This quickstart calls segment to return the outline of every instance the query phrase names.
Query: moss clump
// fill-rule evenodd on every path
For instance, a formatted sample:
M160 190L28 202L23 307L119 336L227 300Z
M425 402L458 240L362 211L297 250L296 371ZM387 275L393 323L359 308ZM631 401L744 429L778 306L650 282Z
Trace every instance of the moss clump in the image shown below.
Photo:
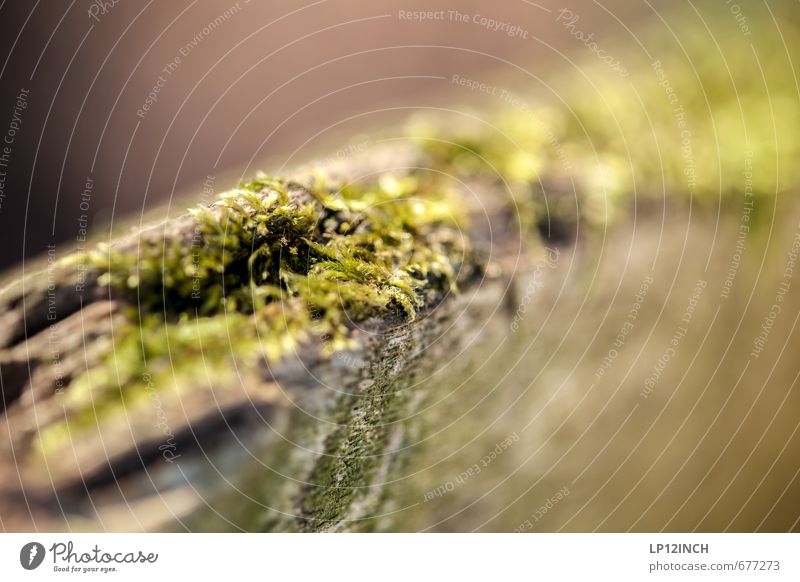
M456 263L464 258L464 241L456 235L464 218L451 193L437 183L414 176L399 178L388 175L368 184L332 184L321 174L309 189L285 180L262 177L221 195L212 205L191 209L195 235L190 246L182 236L142 241L135 254L128 249L102 245L85 254L69 258L67 262L81 263L96 271L100 285L109 285L129 302L147 313L162 311L172 318L186 314L212 317L223 312L261 313L267 304L298 299L308 306L311 317L329 322L332 333L347 311L357 320L399 305L412 320L427 287L448 290L453 288Z
M95 366L71 382L66 398L71 426L59 424L41 432L41 446L47 450L69 430L73 438L82 427L96 426L97 419L121 409L124 402L127 415L147 395L149 386L172 386L179 392L208 374L221 381L232 373L233 359L255 366L261 358L275 362L312 339L319 338L326 353L350 346L349 327L355 322L392 313L412 321L419 309L455 290L457 274L469 252L461 233L465 219L454 193L438 179L421 175L382 175L369 183L338 183L319 173L308 185L262 176L220 196L212 205L190 209L193 239L148 236L139 242L138 251L105 245L65 261L63 267L75 263L88 266L100 285L109 287L127 306L123 311L124 322L116 326L114 343L102 365Z

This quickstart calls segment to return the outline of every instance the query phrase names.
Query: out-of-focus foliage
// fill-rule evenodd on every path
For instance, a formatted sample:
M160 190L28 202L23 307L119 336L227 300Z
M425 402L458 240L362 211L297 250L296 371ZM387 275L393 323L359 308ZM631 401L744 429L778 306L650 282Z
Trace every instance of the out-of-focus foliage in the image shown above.
M476 115L474 122L462 118L457 127L427 115L411 123L408 133L422 139L434 165L445 164L457 172L497 172L510 182L533 183L544 177L567 176L576 179L582 190L585 219L603 223L635 197L689 196L703 203L725 202L740 193L767 198L796 187L800 182L800 87L796 73L800 55L797 5L746 6L747 30L743 30L732 12L714 2L640 28L625 38L603 41L603 48L622 59L629 74L623 76L590 53L573 60L547 81L546 89L529 96L507 94L494 115Z

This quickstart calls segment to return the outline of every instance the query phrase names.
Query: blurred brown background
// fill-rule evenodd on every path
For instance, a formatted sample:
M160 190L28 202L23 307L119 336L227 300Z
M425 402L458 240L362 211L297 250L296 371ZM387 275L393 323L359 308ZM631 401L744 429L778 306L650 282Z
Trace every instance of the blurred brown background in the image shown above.
M487 2L321 0L314 2L222 0L164 2L80 0L7 1L0 3L0 88L0 128L4 134L11 122L18 92L29 89L28 104L11 149L0 219L4 240L0 269L42 253L48 244L59 243L60 253L74 248L84 214L95 228L104 228L195 187L206 181L215 189L228 187L234 177L335 151L361 129L380 127L409 114L401 108L440 105L469 92L450 83L453 74L488 80L499 71L521 75L516 86L537 85L532 76L519 74L516 64L544 77L551 67L566 63L564 54L584 47L553 21L564 4L550 0ZM627 36L624 26L654 12L647 4L614 0L601 5L580 0L570 3L586 29L601 35ZM399 17L401 11L459 10L520 28L514 36L478 24L449 18L420 22ZM88 177L92 180L90 204L80 207ZM138 114L155 88L159 91L149 110Z

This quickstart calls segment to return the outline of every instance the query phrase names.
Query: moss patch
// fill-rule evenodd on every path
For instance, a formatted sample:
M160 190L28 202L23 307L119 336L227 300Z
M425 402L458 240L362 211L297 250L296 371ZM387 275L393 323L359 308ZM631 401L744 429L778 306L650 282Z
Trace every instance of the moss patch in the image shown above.
M39 442L44 450L63 442L68 430L74 439L83 427L96 427L97 419L119 409L123 401L128 412L147 396L149 386L172 386L179 392L209 373L219 381L231 374L233 359L255 367L260 359L275 362L315 337L327 354L351 345L349 330L354 322L391 314L413 321L419 308L456 290L457 273L468 259L469 248L461 233L466 219L455 194L438 178L415 174L383 174L373 181L340 184L319 173L308 185L262 176L222 195L212 204L191 209L192 242L153 234L141 239L136 249L105 245L66 259L60 266L82 265L125 304L123 322L115 327L115 342L104 363L75 378L65 392L70 426L60 423L41 432Z
M796 51L796 19L784 21L783 39L760 20L761 33L746 40L734 30L707 32L695 26L678 27L682 50L664 34L645 35L653 59L625 63L632 76L624 82L600 62L572 70L553 83L558 98L532 99L528 105L493 109L475 123L438 118L415 119L407 132L418 140L418 166L432 168L432 172L386 173L359 183L339 183L320 173L304 184L263 175L221 195L214 203L190 209L188 218L174 221L187 231L142 234L138 244L102 245L60 263L67 272L88 267L90 278L124 304L104 361L71 381L64 394L67 419L41 431L37 440L43 455L58 454L69 438L81 439L81 431L136 413L152 388L189 397L198 379L234 380L235 364L253 370L261 360L276 362L316 339L326 354L350 346L354 324L375 316L407 321L457 288L460 271L475 261L464 235L464 201L451 189L445 175L476 180L475 184L508 184L524 231L559 209L542 194L542 178L575 180L574 204L564 210L590 225L603 226L638 199L678 196L711 205L720 201L739 209L747 195L763 201L800 183L797 86L785 63ZM407 401L400 391L406 379L395 374L390 354L378 354L359 394L340 399L336 428L299 501L303 514L298 527L315 530L335 529L378 472L393 424Z

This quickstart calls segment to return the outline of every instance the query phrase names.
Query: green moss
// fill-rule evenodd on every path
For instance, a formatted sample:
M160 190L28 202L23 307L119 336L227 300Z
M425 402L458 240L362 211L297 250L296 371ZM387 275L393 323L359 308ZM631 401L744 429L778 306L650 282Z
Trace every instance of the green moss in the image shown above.
M221 339L237 344L213 351L222 355L221 368L232 358L276 360L317 336L328 351L347 347L349 323L398 311L411 321L420 307L455 288L456 275L469 251L459 231L464 223L462 204L438 173L506 182L525 231L558 208L537 193L540 177L575 177L580 194L578 212L588 223L604 224L635 197L688 196L703 201L740 197L747 186L755 196L768 197L800 182L800 167L795 162L800 144L792 129L799 126L795 81L779 66L763 66L753 55L786 54L778 34L760 34L757 39L745 39L733 31L711 31L722 51L709 50L710 34L686 26L677 52L674 39L654 33L651 59L626 64L632 82L623 82L601 63L592 61L554 82L560 101L540 99L498 109L480 121L452 123L443 118L414 118L407 128L419 142L422 162L436 172L387 173L362 183L335 183L321 173L306 185L264 175L222 195L212 204L191 209L191 243L170 233L145 237L135 249L104 245L65 261L86 265L130 307L105 367L77 379L71 392L77 406L87 406L90 386L111 406L120 399L120 385L133 395L145 361L173 368L193 359L198 345L213 345ZM760 168L748 185L743 176L750 162ZM753 27L768 27L753 14Z
M209 374L221 382L231 374L233 359L254 367L261 358L275 362L316 337L326 354L350 346L349 325L367 318L395 313L413 321L419 308L456 289L456 275L469 250L460 234L465 219L455 196L440 180L423 176L386 174L371 182L342 184L318 174L309 186L264 176L221 195L213 204L191 209L192 244L161 235L141 239L137 252L104 244L86 253L68 258L62 265L83 264L126 305L123 322L115 327L115 342L104 361L72 381L67 392L68 422L42 431L39 442L44 452L60 444L68 430L73 437L83 429L96 426L97 419L134 406L145 401L150 385L179 392L190 389L194 381Z
M783 38L753 12L750 19L758 34L747 40L733 28L708 32L697 26L674 27L681 38L645 33L652 59L629 55L630 79L622 80L601 63L589 59L579 68L558 76L552 84L557 96L532 96L527 104L499 107L474 119L414 118L407 128L419 145L417 166L432 168L432 172L386 173L359 183L337 183L321 172L306 184L261 175L220 196L214 203L191 209L181 232L144 233L138 245L101 246L61 262L63 269L85 268L124 305L104 361L73 379L65 392L66 420L39 433L42 454L58 454L59 447L100 423L120 418L146 403L151 388L189 396L198 380L234 381L234 361L250 369L264 359L274 363L316 340L326 354L350 346L352 325L372 317L394 316L409 321L446 294L457 291L457 274L474 259L464 235L464 201L448 186L447 175L507 186L523 231L531 234L538 219L559 209L542 195L540 179L556 179L576 186L575 205L588 225L604 225L637 198L683 197L709 204L728 200L738 208L746 191L763 201L800 184L797 88L787 60L800 61L796 20L783 20ZM303 529L325 530L342 521L380 468L392 424L405 403L391 357L381 353L360 394L342 398L336 428L302 495ZM747 167L759 169L746 181Z
M141 241L136 254L125 248L103 245L85 254L70 257L65 263L80 263L97 272L100 285L109 285L130 303L149 313L162 310L169 316L191 315L210 316L226 311L258 314L267 304L301 297L313 313L335 326L345 311L355 310L356 320L398 304L412 320L420 303L419 292L430 285L449 290L454 285L453 250L460 259L464 254L463 243L455 234L464 217L451 194L436 184L409 175L401 179L388 175L368 184L329 184L321 174L309 190L286 181L262 177L226 193L210 206L191 209L195 232L191 246L179 237L164 237Z

